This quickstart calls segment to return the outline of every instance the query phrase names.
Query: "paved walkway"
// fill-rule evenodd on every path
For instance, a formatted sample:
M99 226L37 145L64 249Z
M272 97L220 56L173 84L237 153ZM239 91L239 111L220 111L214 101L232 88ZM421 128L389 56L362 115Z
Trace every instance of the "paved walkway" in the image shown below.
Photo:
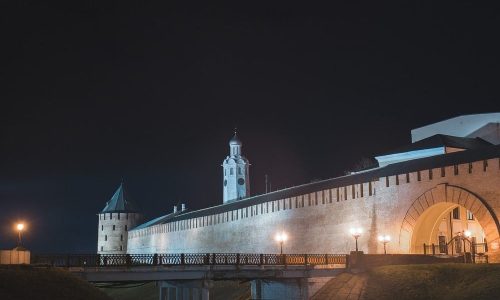
M338 276L332 279L325 284L311 299L314 300L323 300L328 299L341 300L358 300L363 299L365 286L367 278L367 275L362 273L358 274L347 273L343 273Z

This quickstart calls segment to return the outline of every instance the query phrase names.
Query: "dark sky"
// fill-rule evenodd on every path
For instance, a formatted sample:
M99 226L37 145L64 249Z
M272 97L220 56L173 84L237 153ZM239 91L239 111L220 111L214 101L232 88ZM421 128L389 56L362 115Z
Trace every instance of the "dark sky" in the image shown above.
M156 6L137 3L130 7L121 0L112 5L106 1L75 2L59 5L12 1L16 4L1 4L0 129L0 249L15 247L14 221L23 219L29 224L24 243L34 252L92 252L96 250L97 213L104 207L123 177L129 194L149 219L170 212L174 203L185 202L189 208L195 209L222 203L221 162L228 152L228 142L236 125L244 145L243 150L251 163L252 195L264 192L264 174L269 174L274 188L282 188L341 175L364 157L371 157L410 142L410 129L462 114L499 111L499 73L498 11L473 1L445 4L438 1L385 5L378 2L337 1L329 6L320 6L306 1L296 7L288 2L258 6L254 2L238 2L232 6L200 6L186 0L186 6L170 4Z

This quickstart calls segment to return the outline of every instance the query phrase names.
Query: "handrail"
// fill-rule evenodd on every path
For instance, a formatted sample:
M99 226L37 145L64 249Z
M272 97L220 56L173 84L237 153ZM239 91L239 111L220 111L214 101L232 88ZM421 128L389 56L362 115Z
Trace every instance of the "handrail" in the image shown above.
M180 253L178 254L46 254L32 255L31 260L31 264L36 265L46 265L58 267L109 267L124 266L128 267L135 266L164 266L187 265L322 265L343 264L347 266L347 255L343 254L260 254L238 253Z

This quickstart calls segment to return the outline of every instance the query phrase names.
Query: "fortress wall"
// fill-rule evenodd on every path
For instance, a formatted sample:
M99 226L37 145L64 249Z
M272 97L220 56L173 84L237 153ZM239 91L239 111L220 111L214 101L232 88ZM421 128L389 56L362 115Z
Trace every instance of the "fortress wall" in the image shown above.
M222 252L275 253L279 252L279 245L274 239L276 232L285 231L289 237L284 247L285 253L346 253L354 249L354 240L349 233L351 227L361 227L365 231L359 239L359 248L367 253L382 253L382 246L377 240L378 234L388 234L394 239L387 245L389 253L404 253L406 248L401 246L399 239L403 220L413 202L424 193L440 184L456 185L471 191L487 201L497 215L500 215L500 160L496 158L490 160L445 167L380 178L370 183L357 184L319 191L294 197L272 201L220 214L162 224L130 232L127 253L197 253Z

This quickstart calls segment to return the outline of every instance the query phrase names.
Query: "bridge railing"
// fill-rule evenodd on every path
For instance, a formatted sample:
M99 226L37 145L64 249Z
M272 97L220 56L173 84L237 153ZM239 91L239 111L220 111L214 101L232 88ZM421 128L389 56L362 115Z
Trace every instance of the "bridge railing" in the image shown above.
M125 266L129 267L136 266L155 266L162 265L166 266L187 265L329 265L338 264L347 266L348 262L348 256L341 254L259 254L237 253L187 253L185 254L109 254L105 255L95 254L58 254L32 255L32 259L31 263L35 265L46 265L58 267L104 267Z

